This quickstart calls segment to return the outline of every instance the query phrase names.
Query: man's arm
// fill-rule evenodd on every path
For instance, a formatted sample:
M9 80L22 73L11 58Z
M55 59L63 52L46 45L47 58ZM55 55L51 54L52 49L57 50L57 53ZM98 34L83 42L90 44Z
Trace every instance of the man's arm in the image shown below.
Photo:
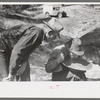
M63 53L62 53L58 50L57 49L55 50L51 53L50 58L45 66L46 72L51 73L49 72L54 72L55 70L58 66L64 59L64 57Z
M28 59L28 58L33 51L41 44L43 36L43 30L40 30L42 29L35 27L30 28L32 29L27 29L25 32L25 33L22 37L17 43L14 47L14 50L13 48L10 60L9 72L13 75L16 74L17 69L19 65L27 59Z

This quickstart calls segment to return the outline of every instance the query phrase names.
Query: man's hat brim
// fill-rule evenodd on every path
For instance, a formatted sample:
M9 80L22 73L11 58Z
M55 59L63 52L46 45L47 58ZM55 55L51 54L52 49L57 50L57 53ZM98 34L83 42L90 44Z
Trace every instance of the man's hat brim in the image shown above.
M79 71L86 71L90 69L91 68L85 68L88 66L84 66L81 64L77 63L73 63L69 66L67 66L63 63L66 67Z
M76 55L80 56L84 55L84 51L78 51L70 50L71 52L72 53Z
M59 31L54 29L48 22L43 21L43 23L49 27L54 33L58 35L59 39L60 38Z
M92 68L92 66L88 66L89 62L86 61L86 60L79 58L72 58L71 61L71 65L68 64L68 61L65 60L65 62L64 60L62 64L67 67L75 70L82 71L86 71Z

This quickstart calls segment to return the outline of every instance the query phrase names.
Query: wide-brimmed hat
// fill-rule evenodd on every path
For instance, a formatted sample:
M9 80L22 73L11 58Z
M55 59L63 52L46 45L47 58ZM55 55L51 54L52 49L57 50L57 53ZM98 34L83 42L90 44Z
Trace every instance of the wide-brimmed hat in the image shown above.
M74 38L71 46L70 51L70 52L76 55L80 56L84 55L84 51L80 50L81 40L79 38L75 38L75 40Z
M64 60L62 63L63 65L69 68L79 71L86 71L91 69L92 67L93 66L89 64L89 62L84 59L80 58L72 58L70 59L70 63L69 65L68 61Z
M54 33L54 34L58 34L57 35L60 39L60 34L59 33L62 29L63 31L63 27L60 21L59 22L56 18L52 18L49 22L43 21L43 23L51 29Z

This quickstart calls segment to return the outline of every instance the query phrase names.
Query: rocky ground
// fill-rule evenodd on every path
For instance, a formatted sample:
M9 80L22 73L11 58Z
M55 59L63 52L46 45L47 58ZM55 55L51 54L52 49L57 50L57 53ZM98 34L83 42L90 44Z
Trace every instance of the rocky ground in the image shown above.
M60 32L61 36L61 38L64 42L65 41L67 36L71 36L74 37L79 36L79 37L83 34L85 34L85 31L90 28L94 25L100 22L100 11L99 9L95 9L91 7L89 7L85 5L81 4L82 5L74 5L62 7L62 10L66 12L68 16L63 18L60 18L58 19L62 24L64 26L64 30ZM50 81L51 79L51 73L46 73L45 68L45 64L47 61L49 57L49 55L53 48L54 47L59 44L47 44L43 47L41 46L35 50L35 51L30 57L29 62L30 60L31 72L31 80L34 81ZM100 66L96 65L93 65L93 68L87 72L86 71L86 76L90 78L98 78L96 79L100 78ZM16 25L20 23L25 24L27 23L22 21L16 20L10 20L4 19L5 24L7 27L11 27L12 24ZM45 17L44 16L43 14L38 14L40 15L36 15L35 18Z

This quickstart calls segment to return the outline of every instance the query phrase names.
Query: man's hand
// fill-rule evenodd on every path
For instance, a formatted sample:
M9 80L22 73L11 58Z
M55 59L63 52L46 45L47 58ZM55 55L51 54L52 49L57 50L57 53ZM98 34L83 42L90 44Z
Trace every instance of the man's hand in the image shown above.
M7 82L14 81L15 77L14 75L7 75L9 76L5 78L1 81L3 82Z

